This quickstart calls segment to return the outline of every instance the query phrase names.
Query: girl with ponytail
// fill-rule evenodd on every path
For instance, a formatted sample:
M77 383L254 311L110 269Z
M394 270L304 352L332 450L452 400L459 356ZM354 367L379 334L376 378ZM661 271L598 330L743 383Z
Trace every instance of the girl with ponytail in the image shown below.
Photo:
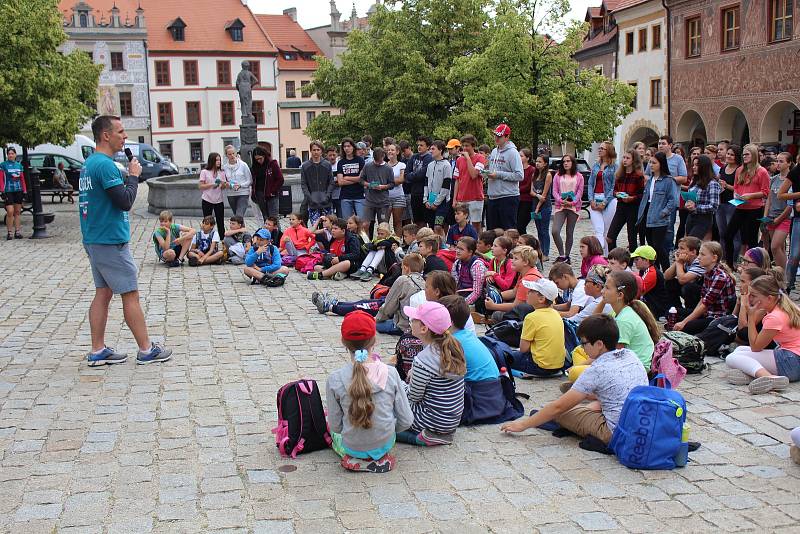
M747 384L751 394L760 394L775 390L783 390L792 382L800 380L800 309L790 300L783 287L782 278L778 273L772 272L759 277L752 281L749 288L748 338L750 343L749 347L740 346L726 358L726 363L731 369L727 376L729 383L741 385ZM778 346L772 350L764 348L773 340ZM760 321L762 325L761 331L756 327Z
M380 473L391 471L395 464L395 458L389 453L395 443L397 432L407 429L414 419L402 382L395 368L385 365L373 350L376 344L376 320L366 312L359 310L345 316L341 329L343 346L350 352L351 363L331 374L328 379L326 388L327 392L328 422L333 439L332 448L341 458L341 464L346 470Z
M635 353L645 368L649 371L655 346L661 335L660 326L646 305L636 298L638 293L638 285L636 279L632 273L625 271L613 271L608 274L605 286L602 291L603 301L613 308L619 332L618 348L628 348Z
M429 301L418 307L405 306L404 311L411 321L411 333L421 340L424 348L413 361L408 388L408 395L414 417L413 423L408 431L399 433L397 437L400 441L421 446L431 446L451 444L456 430L460 423L464 407L464 400L466 365L462 348L449 331L452 324L450 314L444 305Z
M701 332L714 320L731 313L736 304L736 283L731 271L723 261L723 249L720 243L713 241L707 241L702 244L698 256L698 262L704 271L701 290L701 297L699 302L686 318L674 325L674 329L695 335Z

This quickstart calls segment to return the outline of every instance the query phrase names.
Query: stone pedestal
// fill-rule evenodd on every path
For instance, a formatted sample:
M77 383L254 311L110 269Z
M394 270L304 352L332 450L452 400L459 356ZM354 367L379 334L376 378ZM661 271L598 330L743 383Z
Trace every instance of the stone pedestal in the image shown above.
M252 158L252 151L257 145L258 138L257 130L257 126L253 117L249 116L250 117L242 117L242 123L240 127L240 152L242 160L246 162L251 168L253 163Z

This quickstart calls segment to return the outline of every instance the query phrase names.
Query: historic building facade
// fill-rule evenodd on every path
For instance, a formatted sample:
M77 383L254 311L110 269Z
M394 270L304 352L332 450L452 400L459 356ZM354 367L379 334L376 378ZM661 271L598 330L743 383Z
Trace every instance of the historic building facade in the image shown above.
M675 139L689 145L728 140L738 144L750 142L786 148L796 152L800 136L800 74L796 66L800 51L799 2L794 0L666 0L670 28L669 57L670 131Z
M111 114L120 116L130 139L141 142L150 142L150 115L147 70L147 59L145 11L136 0L62 0L59 5L64 19L64 29L69 39L62 47L63 52L69 53L75 50L81 50L88 54L95 63L105 66L98 81L97 114ZM82 127L81 133L91 137L91 126L89 122Z
M649 146L657 144L658 137L666 132L668 111L667 83L666 23L664 10L661 0L623 0L617 4L612 13L618 29L616 60L617 68L616 79L635 88L637 93L632 105L634 109L615 130L614 144L618 151L626 150L640 140Z
M330 106L306 90L317 67L314 56L323 55L318 46L296 21L296 10L292 8L284 11L283 15L257 15L258 20L278 51L277 66L278 70L277 81L278 100L277 107L280 147L273 155L283 164L293 149L304 162L308 158L310 140L305 132L309 124L320 114L338 114L339 110Z

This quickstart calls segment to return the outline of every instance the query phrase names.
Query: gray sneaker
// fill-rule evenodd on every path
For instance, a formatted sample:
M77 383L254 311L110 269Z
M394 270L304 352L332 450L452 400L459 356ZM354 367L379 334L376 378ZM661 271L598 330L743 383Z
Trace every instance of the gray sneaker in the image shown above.
M341 281L347 278L349 274L342 272L338 272L333 275L332 279L335 281Z
M139 351L137 355L137 364L146 364L158 362L163 362L168 360L171 358L172 350L164 347L160 344L152 343L151 348L148 352Z
M725 378L729 384L736 385L746 385L750 384L753 380L753 378L742 371L737 369L729 369L725 374Z
M94 366L111 365L120 363L124 363L127 359L127 355L125 354L116 353L113 348L108 347L104 347L99 353L89 353L87 356L88 366Z
M374 273L373 271L368 269L360 276L360 281L365 282L369 282L372 278Z
M748 388L751 394L762 394L771 391L780 391L785 389L789 386L789 381L788 377L782 376L767 376L756 378L751 382L750 381Z

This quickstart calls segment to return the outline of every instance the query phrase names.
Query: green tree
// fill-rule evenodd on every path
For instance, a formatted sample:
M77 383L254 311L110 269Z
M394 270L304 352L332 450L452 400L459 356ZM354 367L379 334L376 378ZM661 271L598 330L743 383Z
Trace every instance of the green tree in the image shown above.
M612 137L614 129L632 109L630 105L635 92L628 85L608 79L590 70L580 70L571 56L580 48L585 29L581 23L564 23L569 7L568 0L499 0L489 29L490 43L481 53L458 59L449 79L454 83L464 83L464 113L477 113L491 124L503 121L511 126L515 138L535 147L541 141L557 144L570 141L579 149L586 148L593 142ZM556 42L550 35L563 35L562 42Z
M64 55L57 50L67 40L57 0L0 0L0 47L4 52L0 56L0 117L0 143L16 142L26 148L45 143L70 144L82 125L95 113L95 104L99 74L103 67L94 65L86 54L79 52Z
M481 53L489 39L485 31L489 23L490 0L407 0L394 10L379 6L366 31L352 31L348 38L348 49L341 57L341 68L326 58L318 58L319 67L314 76L313 89L321 99L345 110L341 116L317 116L306 132L310 137L336 143L343 137L368 132L376 138L388 135L408 137L424 133L445 137L461 132L485 130L485 120L477 114L462 111L464 83L449 81L449 75L457 57Z

